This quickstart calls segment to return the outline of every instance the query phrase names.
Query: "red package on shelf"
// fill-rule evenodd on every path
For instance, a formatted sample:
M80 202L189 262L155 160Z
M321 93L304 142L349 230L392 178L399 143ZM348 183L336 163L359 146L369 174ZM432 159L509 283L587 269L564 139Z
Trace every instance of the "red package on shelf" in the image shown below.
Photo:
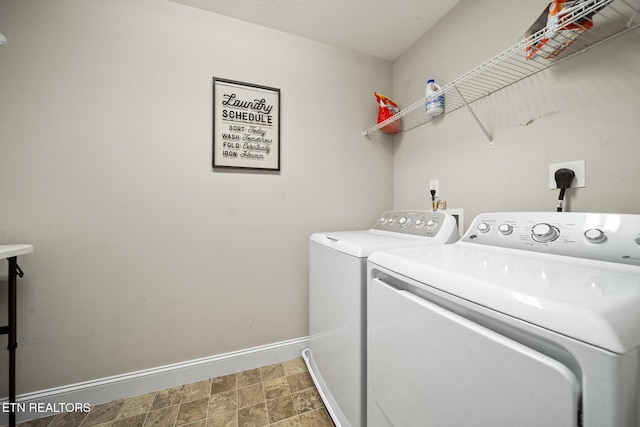
M379 105L378 120L378 125L399 112L399 107L395 102L388 98L384 96L377 93L374 94ZM402 127L400 118L381 128L382 131L389 134L396 134L400 132Z

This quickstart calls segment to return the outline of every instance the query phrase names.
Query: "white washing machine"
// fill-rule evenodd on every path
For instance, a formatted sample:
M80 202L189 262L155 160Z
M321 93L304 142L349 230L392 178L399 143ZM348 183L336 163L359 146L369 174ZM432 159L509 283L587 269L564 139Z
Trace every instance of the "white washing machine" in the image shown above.
M371 230L316 233L309 238L309 348L302 353L317 387L336 426L365 427L366 405L365 327L366 313L366 260L372 251L382 249L424 246L455 242L459 237L455 217L444 212L412 211L386 211Z
M375 252L368 259L368 426L413 427L417 426L532 427L640 427L640 215L553 213L502 213L478 215L461 241L451 245Z

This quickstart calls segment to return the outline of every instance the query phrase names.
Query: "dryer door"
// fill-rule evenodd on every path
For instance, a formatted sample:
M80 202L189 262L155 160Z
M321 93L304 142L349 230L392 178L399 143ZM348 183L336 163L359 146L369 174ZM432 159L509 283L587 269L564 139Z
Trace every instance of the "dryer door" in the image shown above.
M467 426L484 427L510 426L527 427L578 427L580 388L579 381L567 367L540 353L406 291L394 288L377 279L371 279L368 299L369 332L368 337L368 427L388 426L399 427L434 426L441 427Z

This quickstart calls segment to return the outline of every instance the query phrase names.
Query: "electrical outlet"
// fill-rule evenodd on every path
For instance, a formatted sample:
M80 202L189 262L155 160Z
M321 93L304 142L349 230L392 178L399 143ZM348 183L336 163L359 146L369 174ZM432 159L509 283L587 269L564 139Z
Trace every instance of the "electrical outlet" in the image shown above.
M431 190L435 190L435 197L439 197L440 196L439 189L439 181L438 179L434 179L429 181L429 196L431 196Z
M570 188L586 187L586 183L585 162L583 159L578 161L574 161L561 163L551 164L549 167L549 189L557 189L557 185L555 179L555 172L559 169L565 168L570 169L574 171L575 175Z

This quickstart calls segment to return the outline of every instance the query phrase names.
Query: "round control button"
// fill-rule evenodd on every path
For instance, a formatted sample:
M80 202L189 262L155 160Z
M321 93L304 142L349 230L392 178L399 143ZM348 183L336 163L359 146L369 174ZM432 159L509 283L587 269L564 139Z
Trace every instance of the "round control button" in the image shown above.
M498 227L498 229L501 235L508 235L512 233L513 232L513 228L511 225L504 223Z
M401 217L398 221L398 224L402 227L407 227L409 224L410 226L411 221L409 218L405 217Z
M604 232L598 229L589 229L584 232L584 235L586 239L589 243L600 243L606 240L606 236Z
M387 219L386 217L382 217L380 220L381 224L386 224L388 220Z
M425 224L425 222L421 219L417 219L415 222L415 226L418 228L422 228Z
M533 240L544 243L553 241L559 237L559 231L554 227L548 224L544 223L540 223L535 225L532 229L532 236Z
M480 233L486 233L490 231L490 227L489 224L485 223L481 223L479 224L478 224L477 228Z
M388 220L388 224L391 225L393 225L395 222L395 218L389 218Z
M426 224L427 228L432 229L436 228L438 224L436 221L432 220L428 220Z

